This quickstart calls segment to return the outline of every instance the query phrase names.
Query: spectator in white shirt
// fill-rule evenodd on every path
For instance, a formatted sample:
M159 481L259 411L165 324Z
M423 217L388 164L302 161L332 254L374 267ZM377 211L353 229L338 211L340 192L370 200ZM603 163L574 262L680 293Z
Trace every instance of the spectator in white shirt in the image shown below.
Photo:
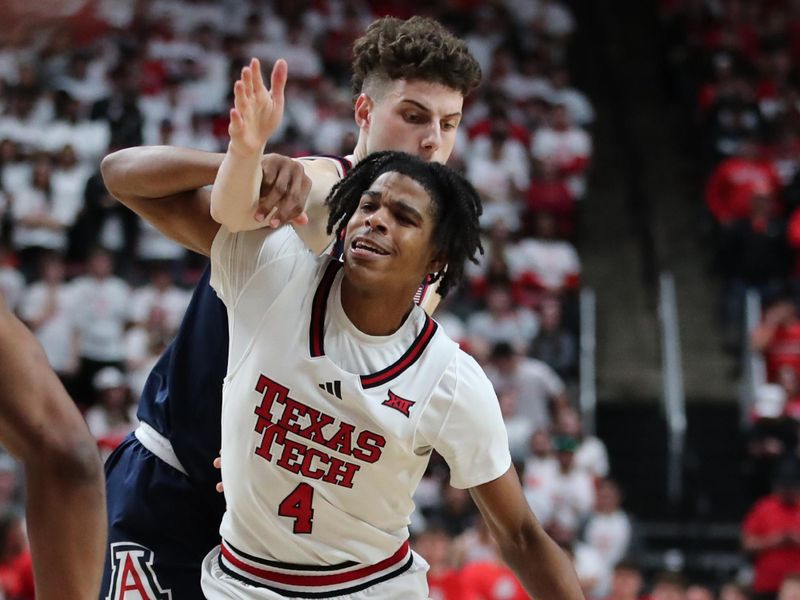
M175 331L167 326L167 315L160 307L154 306L148 313L146 322L136 325L127 331L125 338L125 347L128 385L134 398L140 397L150 373L153 367L173 336Z
M513 230L519 229L523 193L529 183L528 159L523 145L515 139L509 137L507 117L494 117L491 122L489 135L478 137L466 157L467 168L465 174L481 195L484 210L481 219L482 228L487 229L500 219Z
M539 429L534 432L529 441L531 455L525 460L522 480L524 493L527 501L539 521L546 524L551 520L553 512L552 499L549 492L558 470L558 462L553 453L552 442L548 429Z
M66 249L67 239L67 230L75 221L77 212L74 199L67 194L58 194L53 188L51 180L51 167L49 157L43 154L35 159L31 180L28 184L16 192L11 212L13 228L12 235L12 242L20 260L20 268L27 279L32 280L36 274L39 258L43 250L62 252Z
M20 316L34 333L44 349L50 364L63 381L69 381L77 372L77 355L72 320L70 316L71 301L70 288L65 282L65 268L63 259L59 254L52 253L42 257L40 265L40 280L28 287L20 307Z
M581 127L588 127L594 120L595 116L594 109L588 97L581 91L571 86L569 70L563 67L558 67L551 72L550 78L553 87L549 99L552 104L562 104L566 107L572 121L577 125Z
M518 394L519 404L519 413L529 419L533 430L550 427L552 410L568 403L563 382L554 371L543 362L521 356L508 343L502 342L495 345L492 350L490 362L484 370L496 389L516 388Z
M74 215L78 214L82 208L87 181L92 174L92 169L85 163L80 163L74 148L69 145L64 145L55 156L55 163L51 178L51 183L54 195L60 197Z
M561 406L556 414L555 433L577 440L577 446L574 459L576 467L584 470L596 479L601 479L607 476L609 471L608 453L605 444L596 436L584 435L581 421L578 412L570 406Z
M95 374L101 369L108 366L122 368L125 355L124 333L129 313L129 301L130 291L126 283L112 274L112 257L105 249L97 248L91 252L88 261L88 274L75 280L73 284L73 300L72 317L77 336L80 361L80 368L76 393L80 395L75 399L80 403L89 403L91 396L91 383Z
M533 431L532 424L526 416L520 414L518 410L519 403L517 390L513 387L496 390L503 420L507 431L509 447L512 459L520 462L524 461L529 453L529 441Z
M551 523L548 529L548 533L564 550L571 558L580 583L586 598L592 600L598 600L606 597L611 588L612 570L607 565L603 558L596 549L578 539L574 530L557 523Z
M97 441L102 455L105 459L136 426L138 422L136 418L136 405L133 401L123 373L115 367L105 367L97 372L93 378L92 383L97 396L97 403L86 412L85 419L90 432Z
M31 175L31 165L27 160L22 160L17 143L10 138L5 138L0 141L0 188L7 197L8 200L12 199L16 191L29 183ZM0 138L3 134L0 130Z
M12 311L17 310L25 285L25 277L15 268L12 256L4 240L0 239L0 294Z
M492 345L504 342L511 345L515 350L522 352L526 350L538 331L539 326L538 319L531 310L514 306L511 294L507 287L502 285L496 285L489 289L486 298L487 309L473 313L468 320L467 327L470 338L480 338Z
M548 126L542 127L536 132L533 138L531 150L534 159L540 161L550 160L554 162L561 176L566 182L577 201L584 197L586 190L586 173L592 153L592 146L591 139L588 133L582 129L573 125L567 107L563 104L556 104L550 109L549 122Z
M537 289L543 294L558 294L579 288L581 265L577 251L571 243L557 238L557 222L552 214L542 212L535 216L535 238L521 240L518 246L518 259L512 265L512 278L519 286L530 290L530 295Z
M85 51L76 51L70 58L67 68L67 72L56 78L55 85L56 89L63 90L84 104L90 104L105 96L108 90L105 78L105 65L99 60L95 60Z
M151 313L156 310L163 313L165 334L171 336L177 329L190 300L190 294L175 285L174 280L167 265L159 265L152 269L149 284L133 291L130 320L137 325L145 325L151 318Z
M593 479L587 472L577 466L575 462L575 453L578 445L575 439L564 436L555 436L554 441L555 453L559 467L551 485L549 491L553 508L552 524L559 526L571 532L576 533L580 525L589 515L595 504L595 491Z
M597 487L595 509L589 517L584 528L583 535L584 541L598 551L610 570L626 556L630 546L632 530L630 519L621 506L621 492L616 482L610 479L603 479Z

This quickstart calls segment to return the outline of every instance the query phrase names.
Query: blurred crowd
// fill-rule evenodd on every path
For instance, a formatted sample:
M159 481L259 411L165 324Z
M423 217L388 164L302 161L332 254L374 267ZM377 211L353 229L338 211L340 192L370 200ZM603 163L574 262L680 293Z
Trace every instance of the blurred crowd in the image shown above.
M142 144L172 144L219 152L225 149L232 83L252 55L267 65L281 56L288 61L287 107L281 128L270 142L270 150L292 156L351 153L357 136L349 83L350 46L374 18L387 14L406 18L419 11L396 0L140 0L67 2L60 14L38 15L21 7L0 34L0 294L36 334L56 371L81 408L102 452L107 455L136 425L136 402L151 367L176 331L204 261L165 239L109 196L99 174L99 161L111 150ZM636 536L602 441L585 433L576 405L579 330L577 300L582 265L574 244L579 233L578 208L586 198L594 113L590 100L571 84L567 58L576 23L566 3L555 0L441 0L427 3L424 10L463 37L482 66L484 83L467 101L451 166L464 172L483 197L484 257L469 268L467 281L435 314L444 329L484 366L498 393L512 452L527 499L550 533L572 556L588 599L628 600L640 596L646 579L629 557ZM449 486L445 463L435 456L415 498L418 508L412 527L418 550L431 564L431 596L435 599L522 599L526 597L501 559L467 492ZM0 454L0 516L6 515L8 526L0 519L0 587L8 598L33 598L24 579L30 568L21 527L21 483L16 462ZM672 573L648 583L654 599L674 598L658 590L686 585ZM745 598L723 592L721 600Z
M721 280L720 319L727 348L737 354L747 339L766 364L766 385L757 390L748 434L746 471L751 507L742 524L742 546L753 566L752 586L755 598L800 598L800 468L798 464L798 436L800 432L800 261L800 3L794 0L662 0L661 9L666 34L665 45L675 88L690 111L700 137L700 163L706 179L704 194L707 231L716 251L714 267ZM761 321L752 332L743 328L746 291L755 289L764 308Z

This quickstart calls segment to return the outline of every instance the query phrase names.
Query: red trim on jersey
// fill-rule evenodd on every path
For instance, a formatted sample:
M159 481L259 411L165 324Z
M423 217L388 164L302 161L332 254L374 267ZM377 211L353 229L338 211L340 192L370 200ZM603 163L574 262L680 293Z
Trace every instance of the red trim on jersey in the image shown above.
M310 355L314 357L324 356L324 323L328 296L335 276L342 264L337 260L332 260L329 264L321 280L313 300L309 335L310 341Z
M388 382L399 375L408 368L420 357L438 329L438 325L426 314L425 323L420 333L407 350L397 361L385 368L375 373L360 376L361 384L364 389L373 388ZM319 357L324 355L324 324L328 297L336 274L342 266L341 262L335 260L330 262L319 284L314 296L309 336L310 352L311 357Z
M362 387L366 389L379 386L387 382L396 377L413 364L424 351L436 332L438 325L426 314L426 320L423 329L406 352L395 363L384 369L376 373L361 376Z
M345 157L340 156L336 155L314 155L317 157L325 158L336 161L340 164L344 177L348 174L349 170L353 168L353 165L351 161ZM315 158L313 157L303 157L306 158Z
M240 560L223 542L220 548L221 556L238 569L256 577L278 584L307 587L316 586L327 586L345 584L364 578L399 564L405 560L409 553L409 542L405 541L399 549L391 556L377 563L339 574L322 574L314 575L281 573L257 567Z

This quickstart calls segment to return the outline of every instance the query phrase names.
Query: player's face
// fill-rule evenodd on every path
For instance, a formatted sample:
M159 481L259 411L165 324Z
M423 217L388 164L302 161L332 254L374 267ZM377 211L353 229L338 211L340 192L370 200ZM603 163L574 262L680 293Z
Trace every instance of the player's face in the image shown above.
M433 202L426 190L413 178L394 172L387 172L378 177L360 199L358 207L348 223L346 232L344 257L346 270L351 281L365 284L375 289L416 288L428 273L439 270L441 263L435 259L437 252L431 241L435 223Z
M427 161L446 163L454 147L457 129L462 115L463 95L458 91L437 83L422 81L397 80L392 82L381 96L374 101L363 94L356 103L356 118L367 140L367 153L390 150L406 152Z

